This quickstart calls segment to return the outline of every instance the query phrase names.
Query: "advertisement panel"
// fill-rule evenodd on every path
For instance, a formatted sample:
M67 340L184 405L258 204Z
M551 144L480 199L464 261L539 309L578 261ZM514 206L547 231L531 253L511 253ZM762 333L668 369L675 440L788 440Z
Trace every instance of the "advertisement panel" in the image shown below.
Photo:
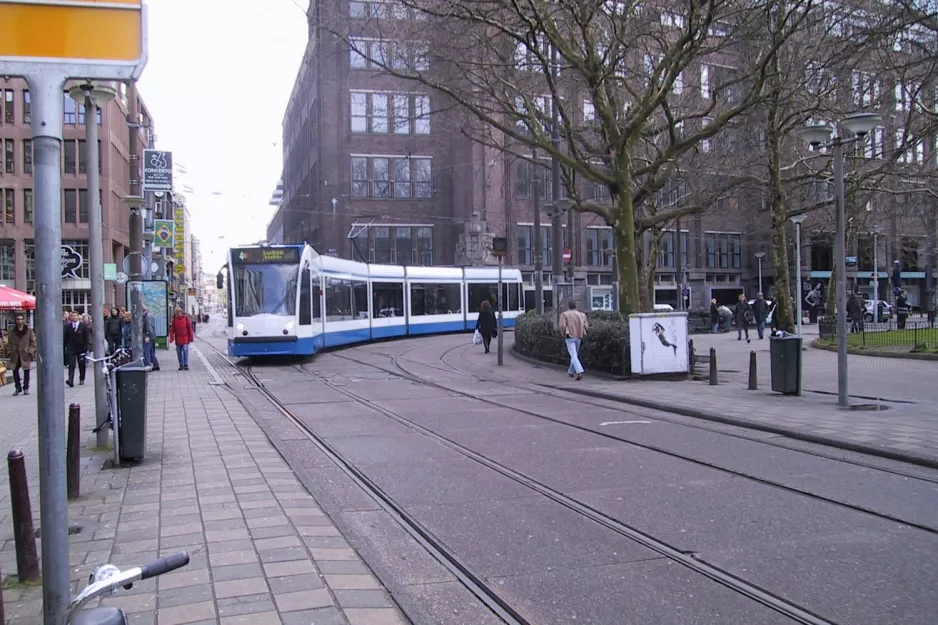
M143 163L143 179L142 183L144 191L173 191L173 176L172 153L167 151L145 149Z
M137 290L140 294L142 305L147 308L149 314L154 316L157 336L163 338L168 336L169 303L168 296L168 290L166 282L159 280L149 280L145 281L131 281L127 283L127 301L132 301L131 290Z

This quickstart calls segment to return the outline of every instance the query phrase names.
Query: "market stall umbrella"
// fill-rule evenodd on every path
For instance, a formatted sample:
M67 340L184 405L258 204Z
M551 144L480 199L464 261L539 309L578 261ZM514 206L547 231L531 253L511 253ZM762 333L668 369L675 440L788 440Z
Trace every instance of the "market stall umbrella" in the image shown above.
M24 310L33 311L36 307L36 298L33 296L6 286L0 286L0 311L17 311Z

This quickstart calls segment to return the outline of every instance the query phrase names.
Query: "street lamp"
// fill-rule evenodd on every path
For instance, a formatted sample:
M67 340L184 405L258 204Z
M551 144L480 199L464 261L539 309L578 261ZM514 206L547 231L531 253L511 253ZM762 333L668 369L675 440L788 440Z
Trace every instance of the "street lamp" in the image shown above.
M763 288L762 265L762 260L765 256L765 252L758 252L754 254L758 261L758 274L759 292L764 294Z
M845 200L843 163L845 146L863 139L881 120L881 115L869 113L857 113L844 117L839 128L855 135L845 139L840 132L832 126L825 124L815 124L807 126L796 133L813 149L832 148L835 188L837 223L835 240L836 296L836 322L838 341L838 404L843 407L849 406L847 376L846 282L845 231Z
M803 319L802 300L802 269L801 246L801 233L802 223L806 220L807 216L803 214L791 217L790 220L795 224L796 230L795 244L796 248L797 279L796 292L797 302L796 311L797 325L796 333L798 337L802 337L802 323Z

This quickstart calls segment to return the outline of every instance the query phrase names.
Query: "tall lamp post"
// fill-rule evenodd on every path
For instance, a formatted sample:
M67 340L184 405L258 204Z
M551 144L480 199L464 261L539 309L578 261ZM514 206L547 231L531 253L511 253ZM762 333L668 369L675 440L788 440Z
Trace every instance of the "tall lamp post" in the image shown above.
M88 219L89 229L89 256L91 287L92 345L94 358L99 359L105 357L105 294L103 240L103 217L100 196L98 133L97 114L99 107L114 99L118 93L111 87L89 83L70 88L69 95L85 110L86 143ZM96 363L93 369L95 408L96 445L104 448L108 441L108 428L100 426L108 419L108 401L104 371Z
M857 113L847 116L839 123L839 129L827 124L817 124L809 125L799 130L798 134L806 144L815 149L832 148L836 203L837 223L835 241L836 295L836 322L838 342L838 404L842 407L849 407L848 386L846 303L845 210L844 171L843 167L844 147L863 139L881 120L881 115L869 113ZM852 137L844 138L841 133L842 129L852 133Z
M759 292L764 294L763 287L762 261L765 255L765 252L758 252L754 254L758 261L758 276Z
M874 226L872 230L873 238L873 270L872 279L874 307L874 322L879 323L880 319L879 288L878 252L878 242L879 226Z
M803 214L790 217L796 228L795 237L796 259L796 318L797 322L796 329L796 333L798 337L802 337L803 307L802 280L801 234L802 223L806 220L807 216Z

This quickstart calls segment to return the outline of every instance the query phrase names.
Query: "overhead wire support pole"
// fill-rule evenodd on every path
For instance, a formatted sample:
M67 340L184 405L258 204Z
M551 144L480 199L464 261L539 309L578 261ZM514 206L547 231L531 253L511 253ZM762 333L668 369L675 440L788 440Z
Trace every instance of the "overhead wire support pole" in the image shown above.
M43 622L47 625L64 625L67 604L70 598L70 574L68 524L64 381L62 366L63 324L60 317L61 301L61 259L62 199L61 168L65 75L45 70L27 76L30 93L34 176L36 304L38 415L38 432Z
M142 213L145 201L142 196L139 161L139 128L136 81L128 81L127 86L128 111L127 118L129 134L128 148L129 156L129 169L130 197L126 199L131 211L129 222L130 268L130 282L132 286L130 291L132 318L132 342L133 356L135 360L142 359L144 352L142 302L139 284L143 277L143 236Z
M563 281L562 277L563 271L563 239L561 223L561 212L558 204L561 199L561 170L560 163L557 153L561 144L559 128L559 106L557 97L551 97L551 143L553 150L551 157L551 191L553 207L551 211L551 222L552 240L551 252L554 315L555 324L559 326L559 318L562 305L560 301L561 293L560 285ZM551 45L550 54L550 67L551 75L555 80L557 76L557 51L556 46Z

